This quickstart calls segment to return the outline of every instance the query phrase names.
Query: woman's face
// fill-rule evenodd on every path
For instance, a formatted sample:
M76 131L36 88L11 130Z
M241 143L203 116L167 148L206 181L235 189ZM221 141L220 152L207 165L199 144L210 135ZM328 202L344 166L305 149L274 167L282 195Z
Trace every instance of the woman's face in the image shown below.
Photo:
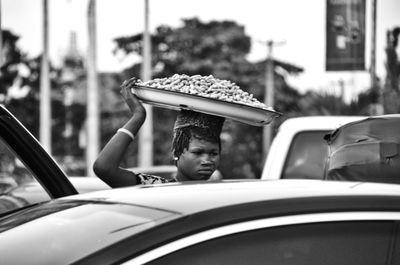
M189 144L188 149L185 149L179 158L177 162L178 173L177 177L179 181L186 180L207 180L217 168L219 164L220 158L220 152L218 143L208 141L194 138L192 138Z

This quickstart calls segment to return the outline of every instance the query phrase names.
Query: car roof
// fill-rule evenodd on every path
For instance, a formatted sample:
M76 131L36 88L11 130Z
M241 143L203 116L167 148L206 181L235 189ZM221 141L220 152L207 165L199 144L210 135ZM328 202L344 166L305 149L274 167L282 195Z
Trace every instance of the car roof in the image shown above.
M132 187L114 189L65 197L60 200L97 200L127 204L131 204L143 206L148 208L161 209L182 214L187 215L220 207L226 207L234 205L261 201L317 197L338 196L400 196L400 185L377 183L339 182L320 180L287 179L285 180L230 180L202 182L178 183L173 183L154 185L140 185Z
M304 116L289 118L282 123L279 130L290 131L294 133L294 134L300 131L309 130L331 130L336 129L346 124L364 119L371 118L378 118L395 119L400 117L400 114L384 114L386 115L368 116L363 116L341 115L313 116Z
M332 130L350 122L351 122L367 118L367 116L341 116L306 116L289 118L282 123L279 130L290 131L296 133L300 131L309 130Z

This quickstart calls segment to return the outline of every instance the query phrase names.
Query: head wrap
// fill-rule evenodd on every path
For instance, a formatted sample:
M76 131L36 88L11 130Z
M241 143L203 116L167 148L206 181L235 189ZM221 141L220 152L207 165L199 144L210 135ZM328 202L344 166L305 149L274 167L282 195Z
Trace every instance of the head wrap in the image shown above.
M221 117L202 113L188 110L181 110L178 115L176 119L174 127L174 131L182 128L192 126L212 130L215 134L220 135L223 125L225 119Z

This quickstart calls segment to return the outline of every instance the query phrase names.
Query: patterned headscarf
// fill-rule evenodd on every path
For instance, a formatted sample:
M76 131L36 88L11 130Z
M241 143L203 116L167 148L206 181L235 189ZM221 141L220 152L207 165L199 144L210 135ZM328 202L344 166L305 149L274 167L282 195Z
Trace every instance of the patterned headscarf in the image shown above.
M172 152L174 157L178 157L181 155L185 148L188 148L190 140L193 137L200 139L218 143L220 148L220 135L225 119L221 117L187 110L181 110L176 119L174 126L174 133L172 147Z
M223 124L225 119L221 117L216 116L202 113L188 110L181 110L176 119L174 127L174 130L190 126L193 126L208 129L213 130L219 135L221 132Z

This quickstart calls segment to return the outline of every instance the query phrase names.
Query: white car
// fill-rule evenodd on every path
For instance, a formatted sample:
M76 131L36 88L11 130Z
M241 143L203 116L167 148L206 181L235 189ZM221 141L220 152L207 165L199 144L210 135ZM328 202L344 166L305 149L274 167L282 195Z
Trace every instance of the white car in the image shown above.
M264 166L261 179L281 179L296 178L319 179L323 178L324 167L328 153L328 147L326 141L323 139L324 135L341 126L347 123L367 118L365 116L308 116L304 117L290 118L283 122L278 131L272 143L266 160Z

